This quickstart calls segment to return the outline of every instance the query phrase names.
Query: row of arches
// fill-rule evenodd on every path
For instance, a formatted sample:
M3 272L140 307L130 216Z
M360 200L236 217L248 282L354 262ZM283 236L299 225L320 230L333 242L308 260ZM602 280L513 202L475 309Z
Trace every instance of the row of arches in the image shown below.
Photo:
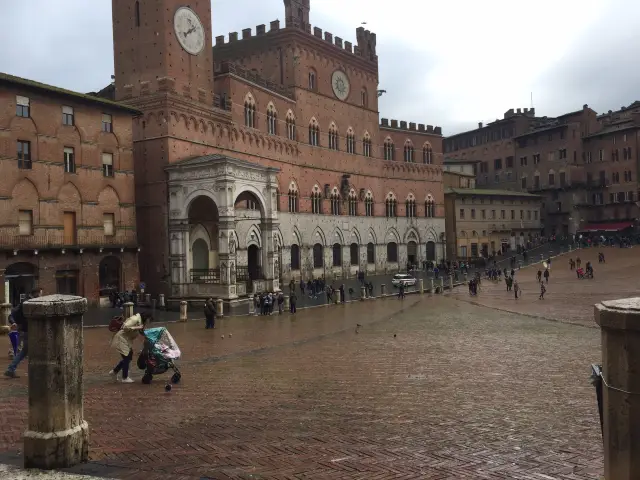
M350 126L346 128L345 135L341 134L335 121L330 122L326 135L326 143L322 142L320 125L316 118L312 117L308 124L308 143L313 146L325 146L332 150L344 150L351 154L359 154L369 157L374 157L370 132L365 130L357 140L354 128ZM284 120L280 120L278 112L273 102L268 102L265 114L257 113L256 101L251 93L247 93L244 100L244 123L247 128L258 128L258 116L265 115L267 130L268 135L284 136L293 141L299 141L296 126L296 119L292 109L287 110ZM396 148L392 137L386 136L379 156L387 160L396 160ZM415 149L411 139L406 139L402 148L404 162L416 163L418 159L415 153ZM427 141L422 144L422 155L421 162L425 164L434 164L433 146Z
M104 186L100 191L96 192L90 189L83 189L87 195L83 198L83 195L74 182L67 180L54 194L54 198L61 199L66 199L80 203L87 201L96 201L100 204L113 203L119 204L120 200L120 196L114 186L110 185ZM11 197L15 199L19 197L26 198L32 201L37 202L42 198L35 182L28 178L23 178L15 184L11 191Z

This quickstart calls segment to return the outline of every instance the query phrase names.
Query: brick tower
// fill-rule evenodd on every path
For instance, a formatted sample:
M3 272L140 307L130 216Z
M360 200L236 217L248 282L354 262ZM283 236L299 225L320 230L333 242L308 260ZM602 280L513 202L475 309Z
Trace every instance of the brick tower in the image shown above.
M309 24L310 6L310 0L284 0L285 8L286 27L293 27L307 30Z

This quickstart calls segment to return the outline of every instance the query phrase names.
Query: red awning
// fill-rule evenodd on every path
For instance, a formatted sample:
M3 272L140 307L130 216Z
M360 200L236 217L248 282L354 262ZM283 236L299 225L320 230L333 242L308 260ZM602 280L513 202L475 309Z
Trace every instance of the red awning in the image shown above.
M608 232L617 232L633 226L633 222L618 222L616 223L598 223L588 224L580 231L585 232L601 232L599 231Z

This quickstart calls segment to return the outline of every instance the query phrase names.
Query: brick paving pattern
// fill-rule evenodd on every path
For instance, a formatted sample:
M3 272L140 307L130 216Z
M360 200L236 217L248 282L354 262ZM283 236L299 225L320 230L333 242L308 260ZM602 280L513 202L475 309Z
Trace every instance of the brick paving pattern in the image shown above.
M507 292L504 280L497 283L483 280L479 294L475 297L469 297L468 289L462 288L456 289L454 296L460 300L469 301L475 304L587 326L597 328L593 316L593 305L599 301L639 296L639 291L637 281L640 264L640 246L627 249L612 247L583 249L558 256L553 258L550 278L544 300L539 300L540 288L536 278L537 269L543 269L540 263L526 267L516 272L516 278L523 291L522 298L515 300L513 292ZM583 269L589 260L594 268L594 279L577 279L576 272L569 269L569 259L581 258ZM606 263L598 264L598 252L604 252Z
M91 463L73 472L123 479L481 479L599 479L603 471L600 429L593 387L588 383L589 364L600 360L600 338L597 330L497 311L446 296L409 296L403 301L391 298L304 310L296 316L248 317L222 319L214 331L205 331L200 321L168 326L183 350L183 382L167 395L162 376L150 386L113 384L106 376L116 356L108 346L109 333L104 329L86 329L86 381L85 416L91 427ZM0 381L0 461L18 460L27 414L26 379ZM556 303L551 286L548 304Z

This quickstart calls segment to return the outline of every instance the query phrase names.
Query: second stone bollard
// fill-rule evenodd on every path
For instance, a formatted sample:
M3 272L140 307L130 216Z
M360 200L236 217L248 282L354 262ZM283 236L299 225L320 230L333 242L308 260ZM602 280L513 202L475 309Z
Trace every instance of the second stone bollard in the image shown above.
M386 286L385 284L381 284L381 296L384 296L386 293Z
M444 278L442 277L440 278L439 293L442 294L444 293Z
M290 297L285 295L284 298L284 310L287 312L291 311L290 310Z
M435 293L434 286L434 280L433 278L429 278L429 291L431 294Z
M449 278L449 288L451 292L453 292L454 284L454 280L452 275L450 275Z
M424 288L424 279L420 279L419 282L419 288L420 294L424 294L425 289Z
M29 341L34 346L29 353L28 372L28 388L29 404L28 427L24 435L24 468L35 468L48 470L66 468L88 461L89 429L83 415L84 386L83 381L83 315L87 309L87 300L81 297L62 295L51 295L33 299L24 303L23 310L29 326Z
M165 295L163 294L159 294L158 308L163 309L165 308Z
M150 305L151 303L151 294L145 294L144 297L146 305Z
M640 478L640 395L640 309L640 297L619 300L605 301L595 305L595 319L601 330L603 400L602 411L604 455L604 478L614 480L634 480Z
M180 321L183 322L187 322L188 319L187 312L188 303L185 301L181 301L180 304Z
M216 303L217 309L216 316L220 318L222 318L224 315L224 310L223 312L224 307L223 300L221 299L217 299Z
M134 304L131 302L126 302L124 305L124 316L125 320L129 318L134 315Z
M468 280L468 274L465 272L463 275L464 282L466 283Z
M360 300L363 301L366 299L366 291L367 291L365 286L361 286L361 295Z

